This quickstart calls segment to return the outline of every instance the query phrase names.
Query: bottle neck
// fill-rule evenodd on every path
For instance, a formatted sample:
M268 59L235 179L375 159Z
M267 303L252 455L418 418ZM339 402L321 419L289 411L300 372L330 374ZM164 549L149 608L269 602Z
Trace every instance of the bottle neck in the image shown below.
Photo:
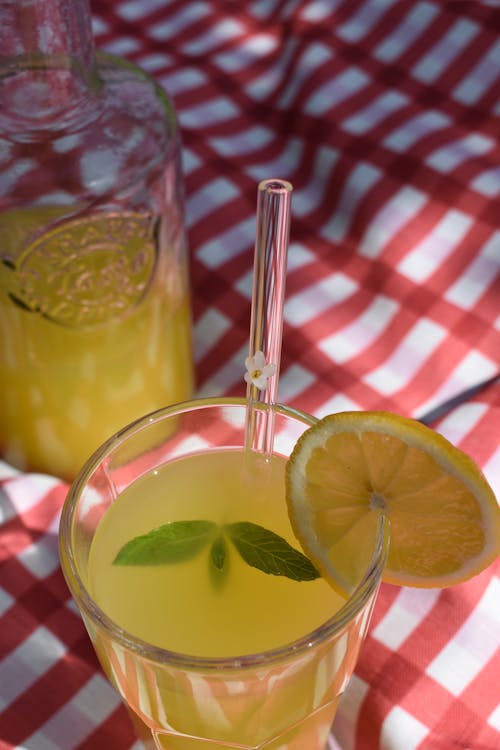
M98 87L98 80L90 11L88 0L3 0L0 4L0 100L2 111L20 126L31 124L40 127L49 126L84 104Z

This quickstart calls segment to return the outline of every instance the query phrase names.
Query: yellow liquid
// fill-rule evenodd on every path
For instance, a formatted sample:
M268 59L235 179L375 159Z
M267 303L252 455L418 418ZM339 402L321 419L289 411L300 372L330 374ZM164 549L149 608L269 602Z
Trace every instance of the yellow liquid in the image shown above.
M50 219L50 209L0 215L0 226L4 242L0 272L0 450L7 461L23 469L43 471L71 481L92 452L108 437L129 422L153 410L191 396L193 385L189 305L185 272L175 259L151 260L144 270L152 279L129 279L135 257L154 257L149 240L141 250L141 238L126 235L127 222L141 226L135 215L121 220L113 216L64 224L61 231L43 234L35 242L37 221ZM133 294L140 281L145 287L135 300ZM109 221L114 234L107 236ZM116 306L108 312L108 302ZM85 243L94 242L89 251Z
M227 549L226 569L221 575L209 563L209 545L190 561L158 566L123 566L111 564L119 549L130 539L170 521L200 519L214 521L219 524L247 521L262 525L283 537L293 546L300 549L289 524L284 495L284 459L275 455L268 463L254 454L248 456L241 451L225 452L220 451L195 455L172 462L156 473L143 477L123 492L100 523L92 544L89 566L89 587L94 599L115 622L139 638L162 648L195 655L216 657L249 654L282 646L307 634L333 615L345 601L321 578L311 581L298 582L283 576L270 575L247 565L229 541Z
M166 649L204 657L225 657L250 654L281 647L304 636L326 621L346 602L322 579L300 582L264 573L247 565L228 541L227 569L221 574L210 567L208 546L192 560L165 565L137 567L112 565L118 550L132 538L170 521L201 519L223 523L247 521L262 525L287 539L294 548L300 549L289 524L284 495L285 459L275 456L270 461L241 450L208 452L181 458L142 478L123 491L101 520L91 545L86 582L95 601L119 625L137 638ZM192 668L161 660L150 662L116 641L102 626L87 620L87 626L103 668L138 718L141 738L155 731L157 746L170 750L221 750L233 747L272 750L324 750L339 697L353 668L364 633L366 617L353 619L340 633L298 653L290 649L284 657L270 662L265 659L249 668Z

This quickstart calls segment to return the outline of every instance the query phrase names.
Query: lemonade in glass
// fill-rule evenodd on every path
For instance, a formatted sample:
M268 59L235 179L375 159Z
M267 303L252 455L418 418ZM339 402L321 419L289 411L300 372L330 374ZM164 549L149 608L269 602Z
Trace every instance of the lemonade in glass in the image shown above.
M290 524L285 497L285 465L298 439L316 420L312 417L282 406L255 405L254 419L264 421L273 407L274 438L271 456L245 447L246 400L206 399L168 408L137 422L111 439L91 458L70 491L61 519L60 542L62 568L80 610L103 668L156 748L183 750L235 748L257 750L324 750L339 699L347 685L367 630L387 551L387 535L383 515L372 540L353 549L351 570L356 572L349 591L338 590L323 578L302 551Z

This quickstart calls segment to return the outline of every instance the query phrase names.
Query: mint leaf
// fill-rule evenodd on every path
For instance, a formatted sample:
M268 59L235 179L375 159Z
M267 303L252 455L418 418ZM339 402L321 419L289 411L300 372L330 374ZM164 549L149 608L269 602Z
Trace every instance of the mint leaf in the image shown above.
M201 520L176 521L162 525L143 535L138 536L129 541L120 550L112 563L118 565L159 565L173 563L189 559L195 556L210 540L213 536L217 525L213 522Z
M227 552L227 546L224 538L221 533L212 544L210 554L211 561L213 565L217 571L222 571L224 568Z
M319 573L306 556L294 548L284 539L275 533L259 525L249 522L239 522L226 525L225 529L240 555L247 564L268 574L285 576L296 581L314 580L319 577Z

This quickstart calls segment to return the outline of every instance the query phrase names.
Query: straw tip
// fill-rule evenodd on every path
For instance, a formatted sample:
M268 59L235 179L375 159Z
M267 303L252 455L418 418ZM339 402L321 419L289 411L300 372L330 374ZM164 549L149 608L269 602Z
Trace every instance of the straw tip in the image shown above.
M289 193L293 191L293 187L290 182L279 178L270 178L261 181L258 186L259 191L264 191L270 193L277 193L281 194L285 193Z

